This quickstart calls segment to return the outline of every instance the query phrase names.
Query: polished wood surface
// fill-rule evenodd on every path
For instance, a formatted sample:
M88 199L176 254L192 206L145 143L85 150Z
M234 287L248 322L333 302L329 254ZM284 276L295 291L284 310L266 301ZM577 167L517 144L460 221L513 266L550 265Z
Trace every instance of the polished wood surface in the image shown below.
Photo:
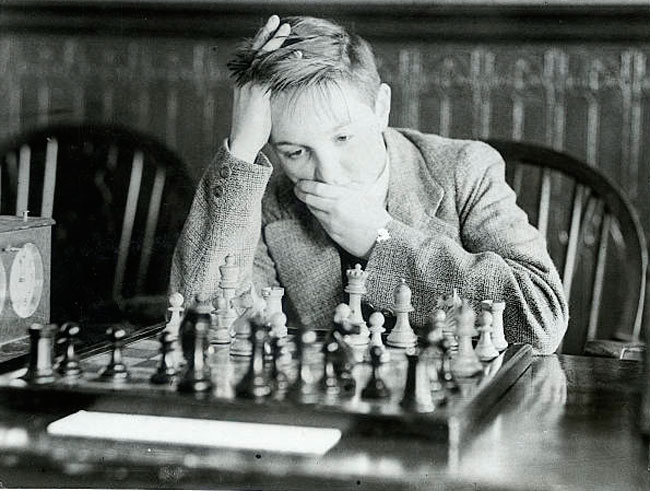
M212 450L124 443L111 445L76 439L54 454L44 430L46 423L61 416L45 409L41 412L9 408L6 399L0 409L0 480L4 486L158 487L302 489L306 486L366 489L370 488L503 489L647 489L650 485L647 469L648 448L637 427L641 383L643 379L642 363L628 361L562 355L535 358L531 367L496 405L475 438L457 462L436 463L440 448L423 440L372 437L344 439L325 456L318 458L260 454L255 452Z

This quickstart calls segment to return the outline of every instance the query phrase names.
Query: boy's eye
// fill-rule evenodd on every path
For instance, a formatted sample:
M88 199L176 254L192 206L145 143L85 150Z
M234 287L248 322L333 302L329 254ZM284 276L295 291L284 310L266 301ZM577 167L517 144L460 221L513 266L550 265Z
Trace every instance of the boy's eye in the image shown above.
M340 142L346 142L352 139L352 135L346 134L342 135L338 135L337 137L337 141Z
M303 156L304 154L304 149L300 149L293 151L289 152L285 152L285 157L291 159L297 159Z

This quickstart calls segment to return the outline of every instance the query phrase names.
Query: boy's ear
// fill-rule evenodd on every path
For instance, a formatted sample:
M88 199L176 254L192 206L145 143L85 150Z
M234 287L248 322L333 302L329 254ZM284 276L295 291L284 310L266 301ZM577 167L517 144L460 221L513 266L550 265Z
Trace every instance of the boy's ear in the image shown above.
M391 103L391 87L385 83L381 83L375 102L375 114L380 122L382 131L388 127Z

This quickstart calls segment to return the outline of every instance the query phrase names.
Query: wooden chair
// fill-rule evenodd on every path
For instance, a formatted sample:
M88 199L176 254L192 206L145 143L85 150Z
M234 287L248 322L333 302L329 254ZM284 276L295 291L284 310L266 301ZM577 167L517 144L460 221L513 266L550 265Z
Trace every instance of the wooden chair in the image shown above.
M489 139L488 143L498 150L506 161L506 176L516 193L519 205L529 213L529 218L547 239L549 251L560 273L570 308L570 323L562 348L562 352L626 357L644 344L640 342L648 265L648 251L645 235L636 210L617 185L595 168L566 154L533 144Z
M126 128L107 125L57 125L35 130L13 138L0 147L0 214L19 214L27 208L35 215L50 216L55 219L52 242L52 302L51 317L53 322L76 321L101 324L127 320L143 323L163 319L166 311L166 293L172 253L193 196L194 187L183 164L175 154L150 137Z

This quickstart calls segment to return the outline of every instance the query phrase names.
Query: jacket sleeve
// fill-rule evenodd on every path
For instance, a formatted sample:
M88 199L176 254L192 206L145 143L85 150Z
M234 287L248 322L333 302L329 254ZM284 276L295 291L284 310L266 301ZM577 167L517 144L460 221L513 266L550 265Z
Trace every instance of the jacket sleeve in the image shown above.
M264 246L260 242L261 216L261 201L273 167L261 152L253 164L238 159L231 154L224 145L218 152L200 181L188 216L176 247L172 262L170 282L170 292L180 292L188 305L197 293L206 293L212 298L218 295L220 275L219 266L223 264L227 255L232 254L237 258L239 268L239 285L254 281L253 264L261 260L255 259L259 251L264 252Z
M528 223L527 215L515 204L515 194L505 181L505 164L496 150L483 143L471 142L459 152L455 175L456 205L459 217L461 244L445 233L446 223L433 217L433 227L425 232L393 219L388 226L391 239L377 244L371 253L367 269L369 273L368 296L379 305L391 305L393 288L401 277L406 278L413 291L414 312L411 319L416 326L421 326L435 307L437 297L457 287L459 294L477 304L484 299L505 301L504 324L508 342L529 342L538 354L552 353L558 346L567 327L568 310L560 278L546 248L546 242L536 229ZM436 219L441 223L436 231Z

